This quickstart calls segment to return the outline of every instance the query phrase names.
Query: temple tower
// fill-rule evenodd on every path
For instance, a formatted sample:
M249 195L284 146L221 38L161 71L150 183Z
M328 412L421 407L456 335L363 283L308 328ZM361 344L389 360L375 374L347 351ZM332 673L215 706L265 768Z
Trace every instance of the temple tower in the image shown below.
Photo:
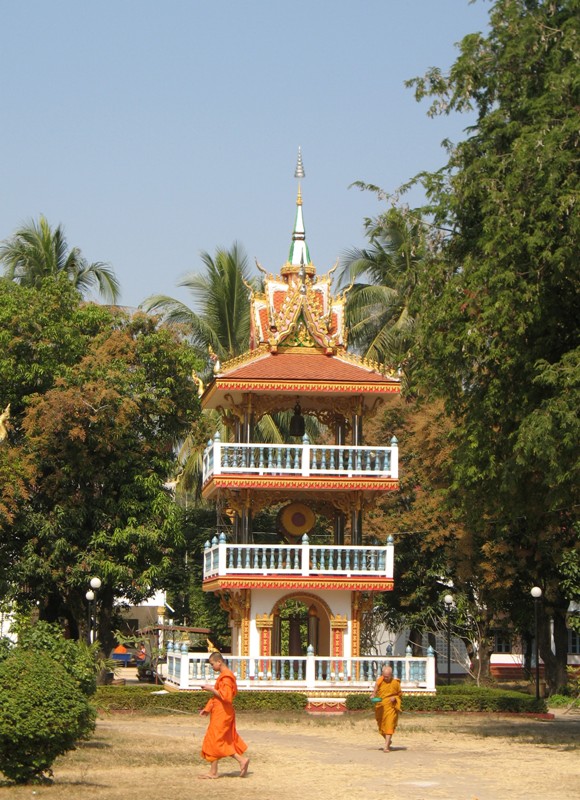
M283 662L282 656L305 656L305 646L320 659L357 659L360 655L361 616L375 593L393 589L393 541L376 546L364 530L365 511L385 492L398 489L398 451L396 438L379 446L364 445L364 424L388 397L400 392L400 380L379 365L348 352L344 293L332 295L332 270L318 277L306 243L301 186L299 181L294 225L288 259L276 276L262 268L262 290L251 292L251 332L248 351L225 364L215 363L214 376L201 397L202 407L219 411L229 424L230 438L223 442L218 433L204 453L202 496L228 509L233 522L229 538L220 529L205 550L203 590L218 593L229 614L232 631L232 655L247 659L245 664L270 662L270 670L299 669L298 661ZM287 443L270 445L257 440L256 425L263 416L280 412L291 414ZM254 535L253 520L264 507L277 509L279 539L263 542ZM309 535L322 518L329 533L327 542L311 541ZM308 435L308 417L315 419L320 433L315 441ZM301 182L304 172L300 151L295 175Z

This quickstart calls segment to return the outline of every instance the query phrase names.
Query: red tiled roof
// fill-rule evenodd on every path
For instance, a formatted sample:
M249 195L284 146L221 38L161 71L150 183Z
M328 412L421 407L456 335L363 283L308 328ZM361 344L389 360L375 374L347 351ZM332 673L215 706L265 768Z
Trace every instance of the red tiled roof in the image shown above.
M364 366L346 362L335 356L329 356L319 353L280 353L274 355L269 353L237 368L221 374L217 380L224 381L232 380L281 381L345 382L387 384L399 383L397 379L380 374Z

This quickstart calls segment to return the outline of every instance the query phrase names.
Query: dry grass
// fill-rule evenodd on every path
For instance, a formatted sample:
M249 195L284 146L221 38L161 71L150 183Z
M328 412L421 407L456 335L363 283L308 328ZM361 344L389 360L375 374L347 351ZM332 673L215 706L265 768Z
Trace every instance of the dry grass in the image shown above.
M208 783L196 779L208 770L198 754L207 721L192 715L148 717L113 715L100 718L95 738L55 763L53 785L17 787L0 782L0 800L74 800L85 796L95 800L126 800L135 796L190 798L211 794L212 800L253 798L261 800L302 800L306 797L331 797L335 800L427 800L494 800L505 797L514 800L542 797L559 800L577 797L580 741L580 719L562 716L552 722L490 716L426 716L404 715L394 742L396 749L388 755L379 751L380 743L371 714L332 718L289 713L277 719L271 714L239 714L238 724L252 760L247 778L239 779L236 764L232 759L220 763L221 780Z

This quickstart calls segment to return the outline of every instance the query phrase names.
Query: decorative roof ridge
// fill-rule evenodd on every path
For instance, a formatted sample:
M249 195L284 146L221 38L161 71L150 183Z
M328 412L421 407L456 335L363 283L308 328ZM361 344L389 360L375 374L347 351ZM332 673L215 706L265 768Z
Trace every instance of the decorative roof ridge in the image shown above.
M222 375L227 372L253 361L259 360L270 353L270 346L266 343L262 343L254 349L250 349L224 363L219 371L218 375Z
M355 365L382 375L396 381L400 381L400 379L388 365L381 364L377 361L359 356L344 349L340 349L331 357Z

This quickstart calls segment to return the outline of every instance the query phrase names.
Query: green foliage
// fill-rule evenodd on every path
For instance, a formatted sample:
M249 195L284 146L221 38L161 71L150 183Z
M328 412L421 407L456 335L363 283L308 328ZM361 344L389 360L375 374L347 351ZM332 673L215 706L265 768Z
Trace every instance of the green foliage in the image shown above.
M14 649L14 644L11 640L6 637L2 637L0 640L0 663L6 659Z
M428 192L428 206L422 210L448 233L444 241L435 242L431 256L419 274L409 308L417 320L413 376L422 395L441 398L454 423L449 439L452 449L447 500L461 524L456 546L464 562L464 575L473 574L481 602L510 615L525 634L529 625L529 588L540 580L548 614L540 613L541 653L552 689L565 683L566 646L565 621L569 598L562 588L560 566L579 541L574 519L579 497L578 408L580 394L577 243L580 236L578 151L580 140L578 65L579 37L577 0L496 0L491 11L489 33L466 36L460 44L460 55L447 76L437 69L412 82L418 99L433 97L432 114L476 109L477 121L464 141L448 147L449 163L436 174L418 176ZM552 653L547 618L553 618L556 654Z
M28 783L51 775L51 767L56 757L75 747L75 742L90 735L94 728L95 715L90 703L66 669L45 652L35 652L18 648L0 664L0 768L7 777L17 783Z
M388 365L393 369L410 367L407 357L413 342L414 320L409 310L409 302L416 280L417 270L425 256L426 237L420 217L408 215L403 209L393 208L377 219L366 219L365 226L370 245L367 249L354 249L347 253L341 277L343 282L353 284L348 294L346 310L349 335L349 345L366 357Z
M162 695L154 694L154 690L149 687L133 686L129 687L101 686L97 688L96 701L98 707L102 712L129 711L144 713L166 713L171 712L196 713L203 708L210 697L206 692L171 692ZM306 695L300 693L258 692L241 692L237 695L234 703L236 710L254 711L267 710L303 710L306 705Z
M543 699L537 700L533 697L518 692L484 688L471 685L437 687L437 695L403 695L403 712L481 712L526 713L544 713L548 710ZM347 710L371 710L368 695L356 694L347 695Z
M12 404L9 435L20 455L32 463L32 476L16 503L10 502L10 514L3 517L0 493L0 564L21 603L40 602L40 617L54 620L66 617L73 636L83 636L87 622L86 591L90 575L99 575L104 583L98 593L99 640L110 650L114 596L120 594L137 603L161 585L172 564L172 553L182 537L181 513L164 485L175 464L175 446L199 413L198 395L190 373L198 363L190 347L174 332L158 328L155 321L141 313L130 316L122 312L79 302L79 295L61 282L45 282L42 293L0 280L0 323L0 344L0 372Z
M18 636L17 650L29 652L33 654L42 652L60 664L75 681L82 693L88 696L93 695L96 689L96 678L98 670L95 646L90 647L83 641L76 641L64 638L59 626L41 620L34 624L27 624L18 626L15 631Z
M89 263L82 255L80 249L76 247L69 249L61 226L52 229L45 217L41 215L38 222L31 221L17 230L13 236L0 245L0 262L4 265L6 277L28 287L40 288L45 279L64 277L81 293L85 293L94 288L106 299L115 303L119 295L119 284L112 269L106 264L101 262Z
M149 311L162 312L167 322L184 326L190 333L193 344L198 348L200 357L207 359L208 345L222 362L243 352L249 347L250 325L250 307L247 288L252 284L249 272L247 257L240 246L235 242L229 250L218 248L213 258L207 251L200 254L205 270L190 273L178 284L189 290L194 301L194 309L168 296L153 296L142 305Z

